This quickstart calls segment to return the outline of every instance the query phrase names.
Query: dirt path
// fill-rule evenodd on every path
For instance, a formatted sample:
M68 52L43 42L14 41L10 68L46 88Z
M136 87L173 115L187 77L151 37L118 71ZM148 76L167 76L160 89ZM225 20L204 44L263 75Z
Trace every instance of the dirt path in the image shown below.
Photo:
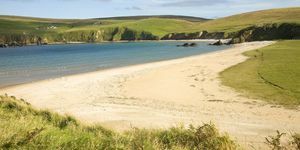
M26 99L35 106L42 108L47 108L62 113L67 113L73 115L82 120L91 123L100 123L105 126L121 130L125 130L131 127L161 128L179 125L198 124L213 122L222 131L227 132L236 138L242 146L249 148L266 148L263 143L266 136L274 134L277 129L283 132L295 131L300 132L300 111L286 109L279 106L273 106L261 101L247 98L240 95L232 89L221 85L217 74L223 70L248 59L240 53L265 46L273 42L255 42L236 45L235 47L227 50L181 59L140 65L65 77L12 87L7 89L2 89L0 93L5 93Z

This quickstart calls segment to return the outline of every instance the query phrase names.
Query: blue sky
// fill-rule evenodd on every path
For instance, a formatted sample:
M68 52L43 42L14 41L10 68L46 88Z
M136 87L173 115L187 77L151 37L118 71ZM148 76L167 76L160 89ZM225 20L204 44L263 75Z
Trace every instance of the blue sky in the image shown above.
M117 16L147 15L184 15L211 18L215 18L227 16L243 12L274 8L291 7L300 7L300 0L0 0L1 7L0 10L0 15L13 15L28 16L52 18L95 18Z

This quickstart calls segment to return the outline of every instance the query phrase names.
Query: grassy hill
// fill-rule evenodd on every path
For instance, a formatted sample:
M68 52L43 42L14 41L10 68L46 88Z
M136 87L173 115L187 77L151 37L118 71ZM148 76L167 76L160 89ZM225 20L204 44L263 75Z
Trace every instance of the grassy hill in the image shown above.
M16 41L21 41L25 38L26 39L30 38L32 39L27 41L34 41L39 37L46 38L48 42L59 42L75 40L75 41L92 42L98 42L108 40L121 40L120 35L124 37L134 36L133 40L148 39L145 37L152 37L149 39L159 39L170 33L186 33L199 32L205 30L212 32L218 32L233 33L250 26L257 25L261 25L269 23L300 23L300 7L296 7L294 8L288 8L267 10L245 13L213 20L194 17L180 16L143 16L121 17L104 18L84 19L52 19L10 16L0 16L0 43ZM122 33L126 29L131 31L128 33Z
M208 21L209 22L199 23L199 25L195 27L197 28L195 29L201 29L211 31L217 31L232 32L237 31L250 26L277 23L300 23L300 7L293 7L295 8L290 8L274 9L251 12L235 15L214 20Z
M138 30L142 30L150 32L153 32L158 35L162 35L176 30L177 29L183 29L191 26L194 22L198 22L196 23L207 21L208 19L199 18L195 17L175 16L144 16L122 17L103 18L95 19L56 19L34 18L30 17L8 16L0 16L0 33L11 33L30 32L34 33L47 32L58 32L56 33L67 32L85 30L92 30L103 29L113 27L126 27ZM55 25L56 29L47 29L47 27L50 27Z
M109 20L137 20L153 18L172 19L185 20L187 21L194 22L201 22L211 20L209 19L197 17L187 16L170 15L150 15L148 16L130 16L116 17L102 18L98 18L96 19Z

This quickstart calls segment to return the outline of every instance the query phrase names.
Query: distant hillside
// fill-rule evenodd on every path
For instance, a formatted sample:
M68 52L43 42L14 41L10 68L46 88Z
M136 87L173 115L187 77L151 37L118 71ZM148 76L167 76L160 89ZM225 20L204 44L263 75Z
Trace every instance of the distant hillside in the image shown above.
M296 7L294 8L289 8L265 10L240 14L213 20L195 17L183 16L161 15L163 16L143 16L121 17L104 18L82 19L52 19L14 16L0 16L0 43L10 43L15 42L23 44L34 43L40 40L46 43L59 42L68 42L72 41L85 42L117 41L120 40L157 40L162 38L167 39L180 39L215 38L225 38L237 36L238 32L246 28L254 26L263 26L266 24L270 24L279 23L277 24L287 23L300 24L300 7ZM283 30L280 31L290 31L295 29ZM240 42L244 40L236 40Z
M251 12L235 15L214 20L202 23L197 26L196 25L194 30L198 30L199 29L211 31L217 31L230 32L237 31L244 28L255 25L262 25L268 23L268 24L275 23L300 23L300 7L296 7L294 8L290 8L274 9Z
M211 20L211 19L202 18L198 17L187 16L171 15L151 15L147 16L127 16L117 17L101 18L96 18L102 20L104 19L105 20L109 19L107 20L139 20L144 19L155 18L172 19L176 19L189 21L194 22L201 22Z

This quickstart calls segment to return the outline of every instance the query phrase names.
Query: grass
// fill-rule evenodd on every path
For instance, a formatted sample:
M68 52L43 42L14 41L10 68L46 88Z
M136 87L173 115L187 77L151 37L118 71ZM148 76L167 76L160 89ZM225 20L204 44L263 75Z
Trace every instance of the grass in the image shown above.
M67 32L76 31L93 30L97 30L109 28L124 27L132 29L139 31L143 31L150 32L155 35L161 37L168 33L178 30L182 30L190 27L195 23L189 21L174 19L173 19L153 18L149 18L149 19L136 20L132 20L128 21L125 20L121 22L108 24L102 25L89 25L81 26L67 30L65 31Z
M6 34L10 35L17 34L34 34L40 36L45 36L51 39L59 34L67 33L76 31L77 33L88 31L108 30L112 28L123 27L136 30L139 32L144 31L149 32L156 36L160 37L160 38L169 33L174 33L187 32L185 33L197 32L205 30L212 32L216 31L229 33L236 32L244 28L255 25L259 25L269 23L300 23L300 7L293 8L275 9L246 13L227 17L213 20L209 20L201 18L178 16L143 16L123 17L96 19L51 19L27 17L9 16L0 16L0 34ZM56 29L46 29L51 26L56 26Z
M300 23L300 7L293 7L295 8L290 8L274 9L252 12L240 14L213 20L207 22L201 23L197 26L197 29L204 29L210 31L222 31L227 33L231 32L235 32L250 26L277 23Z
M12 97L5 95L0 97L0 149L141 149L139 150L145 149L149 150L154 149L210 149L214 150L223 149L234 149L238 148L237 144L229 138L229 136L225 134L220 134L213 124L205 124L202 126L196 127L190 126L189 128L179 127L175 127L168 129L142 129L134 128L123 133L116 132L104 128L99 125L93 126L87 126L82 124L72 117L68 116L62 116L48 111L35 109L23 100L19 100L12 96Z
M251 58L244 62L225 70L221 73L221 77L224 84L231 87L244 94L253 98L257 98L265 100L271 103L284 105L289 106L298 106L300 103L300 58L300 40L290 40L288 41L280 41L272 45L256 50L250 51L243 54Z

